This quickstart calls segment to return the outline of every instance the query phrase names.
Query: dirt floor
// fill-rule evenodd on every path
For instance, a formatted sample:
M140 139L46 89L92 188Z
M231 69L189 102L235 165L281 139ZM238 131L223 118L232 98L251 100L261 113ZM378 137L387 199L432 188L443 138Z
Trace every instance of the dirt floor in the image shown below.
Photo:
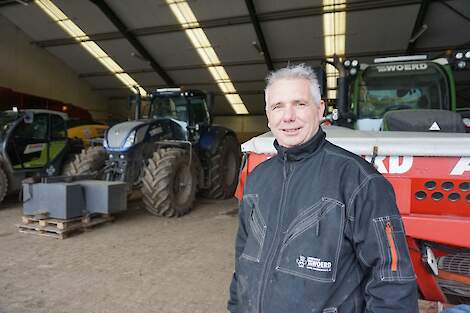
M233 199L222 201L200 200L190 214L178 219L157 218L139 207L138 203L131 204L128 212L118 215L114 222L101 225L87 232L62 240L19 233L16 224L21 223L21 206L16 200L9 198L0 207L0 313L104 313L108 312L117 313L151 312L166 313L213 313L226 312L226 304L233 265L233 244L238 221L236 213L237 201ZM421 302L419 310L423 313L438 313L437 304Z
M237 226L237 216L232 214L238 205L235 199L220 201L201 200L190 214L178 219L159 218L151 215L134 203L128 212L118 216L114 222L101 225L87 232L62 240L19 233L15 225L21 222L21 206L15 199L8 199L0 207L0 313L35 312L59 313L108 312L118 313L149 312L201 313L225 312L229 284L233 267L233 252L234 238Z

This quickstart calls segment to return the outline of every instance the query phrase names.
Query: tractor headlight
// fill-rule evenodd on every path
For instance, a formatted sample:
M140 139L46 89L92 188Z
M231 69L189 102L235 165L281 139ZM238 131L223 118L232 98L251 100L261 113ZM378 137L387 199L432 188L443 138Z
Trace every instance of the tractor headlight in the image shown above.
M123 146L123 148L128 148L132 146L134 144L136 132L134 129L128 136Z

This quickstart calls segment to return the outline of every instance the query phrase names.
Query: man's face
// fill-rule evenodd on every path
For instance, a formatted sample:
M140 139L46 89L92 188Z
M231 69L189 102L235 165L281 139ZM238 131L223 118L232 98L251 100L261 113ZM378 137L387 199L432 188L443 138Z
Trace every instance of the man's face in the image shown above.
M319 104L315 104L310 91L310 86L308 81L304 79L280 79L272 84L268 89L268 95L266 112L268 120L268 125L280 145L289 148L306 142L314 136L318 130L319 126L324 110L324 103L322 100Z

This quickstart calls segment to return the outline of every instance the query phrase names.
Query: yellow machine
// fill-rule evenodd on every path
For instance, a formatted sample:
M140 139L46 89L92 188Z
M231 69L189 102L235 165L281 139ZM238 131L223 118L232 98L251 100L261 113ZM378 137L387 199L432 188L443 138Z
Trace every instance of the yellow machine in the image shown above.
M68 125L67 134L69 138L77 138L82 140L85 147L90 146L92 141L95 143L101 143L105 132L109 127L105 124L90 120L69 120Z

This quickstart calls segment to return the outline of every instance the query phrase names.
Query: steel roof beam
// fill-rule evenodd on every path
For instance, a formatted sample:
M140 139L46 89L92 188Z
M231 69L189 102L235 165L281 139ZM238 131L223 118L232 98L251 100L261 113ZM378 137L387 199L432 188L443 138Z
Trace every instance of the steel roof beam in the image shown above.
M35 0L3 0L1 1L0 2L0 7L4 7L18 5L22 5L26 6L30 4L30 3L34 1Z
M246 5L250 16L251 22L255 30L258 41L261 49L260 54L262 54L269 71L273 71L274 69L273 63L265 39L261 26L259 22L253 0L245 0Z
M470 22L470 17L464 14L455 8L451 5L445 2L439 1L438 2L445 6L456 14L463 18L464 19L468 22Z
M186 87L197 86L217 86L217 82L207 81L206 82L186 83L182 83L180 86L184 88ZM93 91L103 91L124 90L127 88L125 87L117 86L119 87L102 87L92 88ZM266 81L263 79L260 79L256 80L247 80L231 81L235 84L252 83L263 83ZM166 86L154 84L150 84L148 85L142 85L142 87L148 89L148 90L152 90L165 87ZM264 90L260 89L259 91L264 93ZM221 92L221 94L226 94L222 92Z
M403 50L389 50L387 51L376 51L346 54L345 58L360 58L373 57L388 56L392 55L397 56L402 55L406 55L407 52ZM297 62L320 62L326 58L323 56L307 56L305 57L296 57L272 59L274 64L278 63ZM453 50L457 49L470 48L470 43L465 44L452 47L447 46L443 47L438 47L418 48L414 51L420 53L433 52L445 52L450 49ZM223 62L221 65L225 67L248 66L253 65L260 65L265 64L264 61L258 60L245 60L247 61L227 62ZM197 65L178 66L168 67L164 69L169 72L173 71L205 69L208 67L204 64L199 64ZM92 72L88 73L79 74L79 77L94 77L111 76L110 72ZM135 70L125 71L130 74L139 74L153 72L153 69L137 69Z
M104 0L89 0L94 3L119 31L120 34L129 41L129 42L137 51L143 58L147 60L152 68L165 82L169 86L177 86L175 82L168 74L156 61L153 57L147 50L138 40L133 34L125 25L117 15L107 4Z

